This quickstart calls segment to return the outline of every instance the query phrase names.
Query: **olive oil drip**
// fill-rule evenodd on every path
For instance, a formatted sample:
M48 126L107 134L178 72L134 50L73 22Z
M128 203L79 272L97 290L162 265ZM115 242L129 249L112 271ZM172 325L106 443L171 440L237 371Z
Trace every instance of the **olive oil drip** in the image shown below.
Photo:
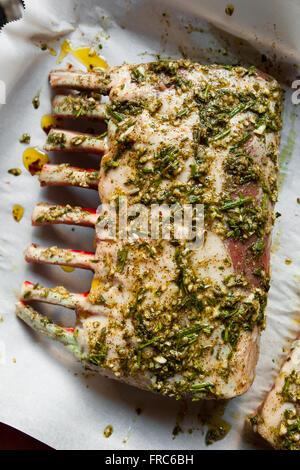
M48 115L44 115L41 120L41 127L46 134L48 134L52 127L53 128L58 127L59 125L58 119L51 115L52 114L46 114Z
M17 205L17 204L13 206L12 213L13 217L16 222L19 222L22 218L24 213L24 209L21 205Z
M107 62L102 58L98 56L95 50L91 47L82 47L73 49L70 44L66 39L62 44L60 54L56 64L61 64L62 61L69 53L86 67L88 71L92 71L95 69L106 69L108 66Z
M40 174L42 168L44 164L48 163L50 161L48 155L44 152L40 150L37 148L29 148L24 151L23 156L23 161L25 168L32 174L30 175Z
M61 269L66 272L73 272L75 268L71 266L61 266Z

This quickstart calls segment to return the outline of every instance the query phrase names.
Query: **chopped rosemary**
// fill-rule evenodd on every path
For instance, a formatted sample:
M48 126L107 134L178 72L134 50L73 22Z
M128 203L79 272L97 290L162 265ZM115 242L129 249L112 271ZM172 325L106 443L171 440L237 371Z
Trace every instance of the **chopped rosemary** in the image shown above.
M117 265L117 271L121 273L125 270L124 269L126 262L128 254L128 249L121 249L123 250L118 250L117 257L118 258Z
M198 384L194 384L190 387L190 391L193 393L204 392L208 392L212 389L214 388L214 384L208 383L200 383Z
M227 129L214 136L213 141L216 141L224 137L230 133L231 132L230 129Z
M111 116L115 118L116 120L120 122L124 120L126 116L125 115L114 110L113 110L111 106L107 106L107 109Z
M226 211L233 208L244 205L245 204L251 201L252 201L252 197L247 197L245 198L241 198L236 201L233 201L225 204L220 208L222 211Z
M139 348L140 350L143 349L148 346L160 340L161 338L162 337L158 337L154 338L150 340L145 343L140 345Z

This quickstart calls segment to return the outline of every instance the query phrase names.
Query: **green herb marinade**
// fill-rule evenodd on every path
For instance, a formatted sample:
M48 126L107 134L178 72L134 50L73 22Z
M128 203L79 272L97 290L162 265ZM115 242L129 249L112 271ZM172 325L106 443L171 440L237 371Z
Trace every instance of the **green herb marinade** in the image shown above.
M178 398L188 395L194 400L202 398L222 398L222 384L228 384L236 372L238 347L241 339L264 327L269 275L265 260L268 241L274 219L272 206L277 197L276 181L278 142L278 132L281 127L282 94L280 88L272 78L264 77L254 68L211 66L203 66L186 61L159 60L153 63L130 67L130 79L126 86L133 85L139 92L131 100L123 94L124 83L111 96L111 104L106 108L111 121L107 137L113 136L109 154L103 162L103 176L117 186L114 195L116 206L121 195L126 195L131 205L140 203L149 208L153 204L203 204L205 212L204 229L219 238L224 245L245 252L244 264L235 272L230 256L224 258L219 266L221 281L216 283L208 276L200 276L194 266L194 255L185 242L176 240L172 232L169 240L118 242L117 255L107 259L103 265L108 274L105 282L111 283L123 295L126 290L126 276L132 276L131 297L127 304L116 305L110 300L103 308L118 309L124 319L120 321L109 314L109 323L96 342L91 341L91 353L94 361L111 370L118 376L148 376L150 390ZM150 281L155 278L154 271L162 269L161 259L169 251L174 272L166 290L161 286L153 290ZM114 359L110 361L105 346L110 330L122 338L122 345L116 348ZM158 131L161 138L152 145L143 138L142 122L146 122L153 135ZM158 92L163 90L178 104L166 112L162 94ZM120 188L113 179L125 169L129 176ZM217 171L223 175L222 185L215 191ZM181 138L171 139L167 136L183 128ZM99 290L99 299L106 289L102 286ZM156 93L141 93L149 88ZM253 149L253 141L259 149L259 153ZM209 365L213 357L214 367Z

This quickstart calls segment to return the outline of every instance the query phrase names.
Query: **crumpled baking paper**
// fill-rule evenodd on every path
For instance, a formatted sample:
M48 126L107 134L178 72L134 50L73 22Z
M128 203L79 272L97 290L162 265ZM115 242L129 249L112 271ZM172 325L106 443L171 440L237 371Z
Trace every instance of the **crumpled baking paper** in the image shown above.
M166 57L187 57L202 62L253 64L271 73L282 82L286 89L280 175L280 193L276 210L282 214L277 220L273 238L272 261L272 280L267 311L267 327L262 336L260 357L253 386L245 395L226 404L223 418L233 427L226 438L214 444L212 449L257 449L265 447L265 442L244 431L245 416L257 407L271 386L285 351L299 328L300 312L299 288L300 272L299 204L296 199L300 197L299 122L299 107L291 103L291 83L299 75L300 55L300 6L297 0L233 0L234 10L232 17L225 14L226 1L219 0L101 0L69 1L27 0L24 19L7 25L0 34L0 83L6 87L6 103L0 107L0 196L0 274L1 278L0 315L4 319L0 326L0 420L58 449L206 449L204 438L205 428L201 426L198 415L206 404L196 403L181 403L154 395L99 376L91 376L59 345L35 334L15 317L14 306L20 284L26 279L49 286L62 285L74 292L88 290L92 275L78 269L70 274L55 266L26 266L22 251L32 242L88 250L93 250L93 233L92 229L61 226L31 228L30 215L35 204L41 201L78 204L88 207L98 206L97 194L84 189L39 188L38 181L23 168L22 155L25 147L17 141L24 132L31 134L31 144L42 148L45 138L40 123L42 116L50 112L49 70L55 68L61 44L66 38L75 46L103 44L101 52L110 65L120 64L124 61L135 63L151 60L156 53ZM38 309L66 325L72 325L74 313L41 304ZM50 157L55 162L69 161L79 166L98 167L97 157L61 155ZM23 219L18 223L12 217L13 204L21 204L25 210ZM31 100L40 89L40 109L34 111ZM57 51L57 57L40 49L41 42ZM16 177L7 173L9 168L22 168L22 174ZM108 424L115 429L109 438L104 438L103 431ZM172 434L176 422L183 431L174 438ZM68 55L64 61L81 66Z

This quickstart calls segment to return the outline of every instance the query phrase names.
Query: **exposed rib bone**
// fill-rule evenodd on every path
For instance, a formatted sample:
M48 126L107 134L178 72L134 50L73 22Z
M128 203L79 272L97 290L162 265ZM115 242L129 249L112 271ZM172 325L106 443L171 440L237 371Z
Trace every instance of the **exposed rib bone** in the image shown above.
M33 211L32 216L32 225L36 226L52 224L63 224L85 226L90 227L94 227L98 220L99 214L97 214L95 209L85 208L77 206L73 207L69 205L64 206L60 205L54 205L43 203L41 203L36 205Z
M52 102L52 113L55 117L60 118L66 118L64 117L73 118L86 118L93 119L102 120L108 117L105 104L101 104L100 100L96 100L93 96L89 96L85 93L81 93L77 95L69 94L71 95L56 95Z
M50 72L49 78L50 84L52 88L71 88L75 90L86 90L95 91L100 93L104 95L108 94L111 86L111 82L107 77L106 79L106 74L99 72L94 72L74 71L66 69L67 70L54 70Z
M101 154L107 151L107 139L102 136L96 137L93 135L76 132L57 129L52 128L49 133L44 149L46 151L72 151L85 152L97 154Z
M72 167L68 164L63 164L57 165L51 164L47 164L43 166L43 167L39 176L39 180L42 186L75 186L94 189L98 189L99 176L99 172L95 170L88 170L76 167Z
M95 305L89 302L88 298L89 292L83 293L71 293L62 286L57 286L53 288L47 288L38 284L34 284L26 280L21 287L21 300L24 302L33 301L37 301L51 304L82 312L86 312L90 315L94 314L99 315L99 305Z
M19 318L20 318L29 326L33 329L49 337L58 341L64 345L66 349L79 359L84 360L86 359L86 355L81 349L76 340L73 329L65 328L55 324L47 317L40 314L32 307L28 305L21 301L16 303L16 312Z
M75 267L85 269L94 270L95 264L98 262L95 258L95 254L87 252L68 249L60 249L55 246L51 247L42 247L35 244L31 244L25 251L25 260L28 262L43 263L66 266Z
M47 288L27 281L22 284L21 289L21 297L24 302L26 301L33 300L61 306L74 310L84 305L86 301L86 294L76 294L68 292L65 288L61 286L57 286L54 288Z

